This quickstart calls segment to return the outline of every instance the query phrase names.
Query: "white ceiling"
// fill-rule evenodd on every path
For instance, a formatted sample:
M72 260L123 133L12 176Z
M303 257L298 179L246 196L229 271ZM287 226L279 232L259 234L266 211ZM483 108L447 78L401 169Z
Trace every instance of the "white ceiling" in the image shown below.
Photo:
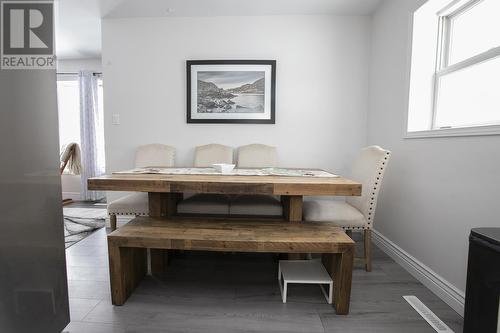
M382 0L56 0L56 55L61 59L95 58L101 55L101 18L161 17L200 16L233 16L323 14L346 15L368 15L379 5Z
M123 0L106 15L109 17L147 17L170 16L231 16L272 15L315 14L362 15L371 13L378 4L380 0L149 0L145 1L133 0Z

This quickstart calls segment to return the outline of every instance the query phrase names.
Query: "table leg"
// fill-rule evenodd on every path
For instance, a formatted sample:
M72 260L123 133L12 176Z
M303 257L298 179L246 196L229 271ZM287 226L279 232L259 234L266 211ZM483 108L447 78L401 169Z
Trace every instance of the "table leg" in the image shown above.
M161 193L151 192L148 194L149 202L149 215L153 217L172 217L176 212L178 195L175 193ZM168 250L160 249L150 249L150 253L151 271L152 274L157 274L161 273L165 271L168 260Z
M282 196L281 199L282 199L284 218L286 221L293 222L297 223L302 221L303 196ZM289 260L299 260L305 258L305 254L295 253L291 253L287 255Z
M115 245L112 241L108 240L109 262L110 276L111 296L113 305L123 305L127 299L145 276L147 271L147 260L146 249L140 248L125 248Z
M283 209L284 215L284 220L292 222L302 222L302 218L303 196L282 196Z
M340 315L348 315L349 310L352 280L352 275L354 256L354 246L347 248L344 252L336 254L323 254L322 261L334 282L334 287L333 304L336 310L336 313Z
M149 215L153 217L171 217L176 214L177 206L177 193L161 193L151 192L148 193L149 205Z

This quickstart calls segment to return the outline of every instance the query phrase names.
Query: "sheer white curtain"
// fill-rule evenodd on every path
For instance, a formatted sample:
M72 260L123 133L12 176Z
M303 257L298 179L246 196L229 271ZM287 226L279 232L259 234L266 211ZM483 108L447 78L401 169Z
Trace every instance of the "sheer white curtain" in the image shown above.
M103 155L104 145L102 116L98 98L98 79L93 72L85 71L80 71L79 76L80 102L80 128L81 144L82 166L81 180L82 182L82 200L98 200L104 198L105 192L88 191L87 182L88 178L98 176L104 173L105 169Z

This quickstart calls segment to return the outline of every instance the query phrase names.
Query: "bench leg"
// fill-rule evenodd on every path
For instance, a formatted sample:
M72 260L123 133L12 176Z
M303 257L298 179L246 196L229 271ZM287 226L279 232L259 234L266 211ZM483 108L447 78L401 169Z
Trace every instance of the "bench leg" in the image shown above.
M349 312L350 299L352 279L352 275L354 256L354 247L349 247L345 252L334 254L323 254L323 263L332 278L334 282L333 299L333 304L336 310L336 313L340 315L347 315Z
M145 276L147 271L147 261L146 249L140 248L126 248L117 246L108 240L111 296L113 305L122 305Z
M168 262L168 250L158 249L150 249L150 254L151 272L153 275L156 274L160 274L166 271L166 267Z

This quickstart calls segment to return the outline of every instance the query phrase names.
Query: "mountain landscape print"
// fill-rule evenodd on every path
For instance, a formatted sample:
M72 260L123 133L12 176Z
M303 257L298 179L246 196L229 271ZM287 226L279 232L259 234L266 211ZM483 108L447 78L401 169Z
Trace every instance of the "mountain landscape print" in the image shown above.
M265 99L265 71L197 71L197 113L264 113Z

